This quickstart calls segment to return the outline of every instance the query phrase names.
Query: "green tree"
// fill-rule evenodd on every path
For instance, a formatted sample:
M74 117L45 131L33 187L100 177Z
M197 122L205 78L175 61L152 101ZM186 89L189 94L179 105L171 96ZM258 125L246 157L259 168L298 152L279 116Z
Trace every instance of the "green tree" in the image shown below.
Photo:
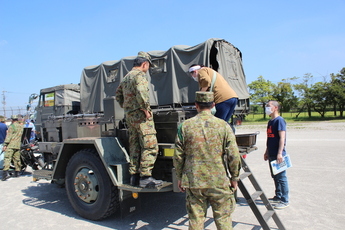
M265 108L267 101L268 101L274 98L272 96L274 84L271 82L267 80L265 80L263 76L259 76L257 80L250 83L248 86L250 90L251 94L250 98L253 104L260 104L262 107L264 112L262 117L266 118Z
M259 107L262 107L256 104L252 104L250 107L250 109L254 114L259 112Z
M298 99L294 94L293 88L291 83L288 81L291 79L283 79L282 81L277 83L278 84L274 86L273 91L273 95L274 99L280 102L282 108L281 109L281 114L284 112L289 112L291 108L297 106L297 103Z
M331 74L331 81L330 92L332 96L332 99L334 103L334 111L336 117L336 108L337 106L340 112L340 117L343 117L343 113L345 108L345 68L343 68L337 75Z
M298 93L299 91L300 99L302 106L299 112L296 116L297 118L301 111L302 112L304 108L307 108L309 118L310 116L311 118L311 113L313 105L312 99L311 98L310 91L312 83L311 84L313 77L310 73L308 73L304 75L301 82L293 85L295 89ZM300 78L295 78L298 79Z
M325 115L327 106L329 105L331 100L330 100L329 96L331 95L329 93L330 89L330 83L326 82L318 82L314 84L313 84L310 89L309 91L312 102L311 104L316 112L318 112L321 116L322 118Z

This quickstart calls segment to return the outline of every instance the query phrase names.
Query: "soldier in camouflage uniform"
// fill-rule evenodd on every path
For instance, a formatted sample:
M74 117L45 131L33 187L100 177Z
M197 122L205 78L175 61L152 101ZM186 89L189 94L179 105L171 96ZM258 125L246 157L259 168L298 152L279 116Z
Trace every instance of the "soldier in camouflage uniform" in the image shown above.
M20 151L21 143L21 139L23 132L23 125L19 124L17 116L12 116L12 124L9 126L7 135L3 145L3 151L5 152L3 173L2 180L3 181L4 181L10 177L8 171L9 170L12 159L15 167L15 172L14 177L18 177L21 169Z
M129 140L130 164L129 171L131 175L130 184L134 186L147 187L154 187L162 184L162 180L157 180L152 177L152 171L158 152L158 146L151 108L150 107L148 82L146 78L146 73L152 64L150 55L141 51L134 61L133 68L123 79L116 91L116 99L120 105L125 110L126 122L128 124Z
M235 208L236 203L234 197L234 192L237 187L237 183L241 166L240 154L237 146L235 136L230 126L223 120L212 115L210 109L214 106L213 99L214 101L213 92L204 92L198 91L196 94L196 107L198 111L198 115L185 121L179 126L175 144L174 165L178 182L178 186L181 192L186 192L186 206L189 218L189 229L204 229L204 223L207 211L208 205L212 207L214 219L217 229L222 229L227 230L232 229L232 222L231 215Z

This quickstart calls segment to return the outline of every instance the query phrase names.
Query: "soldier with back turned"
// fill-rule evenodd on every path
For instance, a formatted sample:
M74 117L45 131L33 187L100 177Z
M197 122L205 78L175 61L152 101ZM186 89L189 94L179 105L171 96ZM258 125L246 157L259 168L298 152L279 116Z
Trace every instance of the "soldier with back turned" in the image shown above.
M187 192L186 202L186 206L189 219L189 229L204 229L204 223L208 206L211 205L213 212L214 219L217 229L232 230L232 224L231 215L235 208L236 203L234 196L234 192L237 188L237 183L241 166L241 160L234 133L229 125L223 120L216 117L211 114L211 109L214 105L214 98L212 92L205 92L197 91L196 96L195 103L198 113L196 116L185 121L179 126L175 143L174 164L178 181L178 186L181 192Z

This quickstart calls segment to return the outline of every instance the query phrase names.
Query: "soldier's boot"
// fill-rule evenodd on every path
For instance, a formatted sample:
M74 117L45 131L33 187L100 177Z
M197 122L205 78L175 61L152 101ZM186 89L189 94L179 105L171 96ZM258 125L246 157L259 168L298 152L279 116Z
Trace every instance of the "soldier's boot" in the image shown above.
M8 179L9 177L10 179L10 176L7 170L6 171L4 169L3 173L2 178L1 180L4 181Z
M19 177L20 175L19 171L15 171L14 176L15 177Z
M132 174L130 178L130 185L133 186L139 186L140 176L140 174Z
M154 188L163 184L163 181L161 180L157 180L150 176L145 176L140 178L140 187L145 188Z

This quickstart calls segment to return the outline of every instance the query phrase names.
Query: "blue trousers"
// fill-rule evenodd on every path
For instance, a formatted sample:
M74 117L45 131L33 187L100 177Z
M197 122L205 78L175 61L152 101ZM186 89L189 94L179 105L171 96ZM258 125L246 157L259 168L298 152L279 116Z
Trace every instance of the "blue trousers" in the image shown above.
M288 181L286 173L286 170L276 175L273 175L271 170L271 175L274 181L275 185L275 196L285 203L289 203L289 190ZM271 167L269 168L271 169Z
M216 104L216 111L215 116L226 121L226 122L230 123L230 121L229 121L231 117L232 116L238 101L238 98L231 98L227 100L220 103Z

